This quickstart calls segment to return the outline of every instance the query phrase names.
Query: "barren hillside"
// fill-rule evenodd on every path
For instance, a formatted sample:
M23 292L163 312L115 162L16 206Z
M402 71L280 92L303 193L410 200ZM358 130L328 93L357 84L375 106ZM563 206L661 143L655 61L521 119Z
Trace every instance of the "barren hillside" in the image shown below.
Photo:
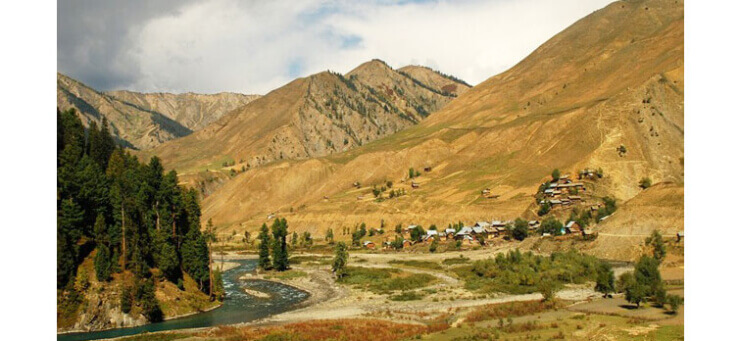
M222 116L226 113L250 102L260 96L229 93L222 93L210 95L197 94L141 93L126 91L100 92L58 72L57 77L57 105L61 110L76 109L85 125L92 121L100 124L104 116L110 123L112 131L121 145L138 149L151 148L165 141L190 134Z
M195 173L208 169L223 169L227 167L239 170L245 170L277 161L291 159L306 159L349 150L416 124L433 112L440 109L457 96L455 92L445 92L436 84L427 84L406 74L399 73L380 60L373 60L359 66L345 75L329 72L324 72L295 80L213 123L202 130L184 138L171 141L142 155L145 159L154 154L160 156L168 166L176 169L182 173ZM455 82L455 89L466 89L466 85ZM427 73L436 73L431 70L423 69Z
M164 93L141 93L129 91L113 91L105 93L121 101L146 111L158 112L180 123L192 131L200 130L223 115L248 103L260 97L260 95L250 95L226 92L211 94L184 93L180 94Z
M616 222L623 213L641 227L629 227L636 230L658 228L668 233L675 229L674 221L652 220L649 224L640 217L651 209L646 206L624 203L641 193L638 183L642 177L650 177L654 183L671 181L677 185L676 195L682 198L683 168L683 2L657 0L616 2L580 20L545 43L517 65L471 89L417 125L350 151L312 160L277 162L241 173L204 200L204 219L211 219L223 231L255 229L273 212L288 219L293 230L308 230L321 236L328 227L336 229L362 222L378 228L382 220L387 226L410 223L446 225L450 222L497 218L508 219L529 214L536 188L554 168L573 173L586 167L603 168L606 175L598 192L614 195L625 208L612 217ZM394 182L392 189L405 189L407 193L399 198L376 200L371 192L373 186L382 187L387 180ZM411 189L408 172L411 166L422 174L414 180L420 188ZM485 200L480 194L485 187L501 197ZM619 232L620 226L605 225L613 233ZM623 144L627 153L616 151Z

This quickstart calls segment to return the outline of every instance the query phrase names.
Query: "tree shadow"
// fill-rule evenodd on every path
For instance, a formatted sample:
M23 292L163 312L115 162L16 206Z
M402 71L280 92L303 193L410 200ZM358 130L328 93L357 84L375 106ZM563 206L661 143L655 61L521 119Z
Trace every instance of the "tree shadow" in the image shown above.
M630 310L636 310L639 308L635 305L629 304L621 304L623 305L619 305L619 307Z

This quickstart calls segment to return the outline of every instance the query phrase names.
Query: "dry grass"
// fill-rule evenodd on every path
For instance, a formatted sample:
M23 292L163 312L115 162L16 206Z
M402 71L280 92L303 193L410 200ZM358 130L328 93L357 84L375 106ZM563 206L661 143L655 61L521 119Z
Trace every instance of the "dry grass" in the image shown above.
M317 340L374 341L390 341L404 339L441 330L444 326L426 326L415 324L401 324L380 320L356 319L348 319L344 320L321 320L276 326L262 327L246 327L222 326L197 335L208 338L220 338L238 340L304 340L308 341Z
M471 322L477 322L486 320L497 319L529 315L557 309L564 305L560 303L543 302L538 300L536 301L532 301L514 302L498 304L487 305L476 308L469 313L466 317L466 321Z

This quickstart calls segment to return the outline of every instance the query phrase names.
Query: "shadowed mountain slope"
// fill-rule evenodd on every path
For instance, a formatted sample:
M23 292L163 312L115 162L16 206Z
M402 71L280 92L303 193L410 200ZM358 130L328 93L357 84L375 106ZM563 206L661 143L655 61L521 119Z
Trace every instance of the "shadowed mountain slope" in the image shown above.
M189 93L180 94L160 93L140 93L128 91L99 92L74 79L57 73L57 106L62 110L75 108L84 124L88 125L92 120L99 124L105 116L110 123L111 129L119 143L127 147L139 149L151 148L167 140L188 135L214 121L228 112L246 104L260 96L247 94L223 93L209 95Z

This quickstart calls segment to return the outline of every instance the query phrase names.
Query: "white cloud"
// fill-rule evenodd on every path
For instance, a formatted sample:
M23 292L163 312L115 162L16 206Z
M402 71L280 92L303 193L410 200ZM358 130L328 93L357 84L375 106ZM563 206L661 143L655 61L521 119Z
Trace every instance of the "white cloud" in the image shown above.
M416 64L427 65L476 84L512 66L549 38L580 18L608 4L609 0L530 0L401 2L381 1L356 3L341 1L261 1L203 0L163 13L159 16L149 14L150 19L132 25L120 39L114 75L96 74L92 79L104 79L128 71L126 79L108 80L103 84L141 91L206 92L231 91L249 93L265 93L288 82L294 78L329 69L345 73L360 64L373 58L383 59L394 67ZM90 31L85 44L96 43L95 31ZM67 66L60 62L60 68L78 70L84 66ZM60 27L59 36L65 35L64 27ZM58 59L70 64L70 57Z

